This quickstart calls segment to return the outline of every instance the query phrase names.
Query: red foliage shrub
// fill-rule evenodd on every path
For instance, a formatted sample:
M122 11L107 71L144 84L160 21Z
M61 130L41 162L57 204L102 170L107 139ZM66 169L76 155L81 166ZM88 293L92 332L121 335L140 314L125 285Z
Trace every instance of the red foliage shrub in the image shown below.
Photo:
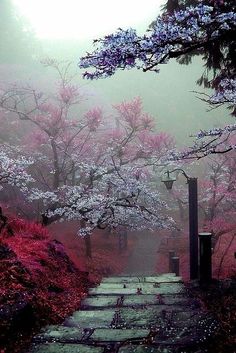
M236 276L236 260L234 256L234 252L236 251L236 236L233 231L232 232L221 235L215 247L212 259L213 271L213 276L217 278L225 278L229 277Z
M70 259L66 253L62 244L56 240L51 239L47 230L40 225L32 223L19 219L10 219L9 223L15 235L10 235L4 230L0 236L0 280L1 284L0 291L0 339L3 343L2 349L8 347L6 352L16 352L21 348L20 337L23 329L29 333L32 327L36 328L47 323L55 323L59 322L79 307L81 299L86 293L89 282L87 274L78 269ZM28 322L31 327L22 327L24 322Z

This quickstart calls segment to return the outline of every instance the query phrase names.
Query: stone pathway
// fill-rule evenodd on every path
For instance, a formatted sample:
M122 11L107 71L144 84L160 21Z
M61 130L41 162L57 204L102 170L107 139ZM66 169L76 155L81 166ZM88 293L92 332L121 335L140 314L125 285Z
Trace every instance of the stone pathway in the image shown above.
M173 274L164 274L166 275L143 277L134 277L126 276L105 278L98 287L90 289L89 295L82 303L81 311L77 311L60 326L48 326L35 338L29 353L163 353L199 353L206 352L205 347L217 328L216 324L209 314L202 310L198 301L190 298L181 279ZM137 288L142 288L142 294L137 294Z

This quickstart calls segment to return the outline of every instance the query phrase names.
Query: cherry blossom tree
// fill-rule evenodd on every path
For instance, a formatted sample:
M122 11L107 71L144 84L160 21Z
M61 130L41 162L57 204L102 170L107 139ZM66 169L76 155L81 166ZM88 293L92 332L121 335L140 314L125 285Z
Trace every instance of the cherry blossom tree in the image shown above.
M205 226L213 232L215 236L215 244L221 235L230 231L235 227L235 199L236 195L235 191L236 171L236 163L234 155L234 151L230 153L219 155L214 158L208 158L207 174L200 184L200 195L199 199L201 208L203 213Z
M158 73L160 64L164 64L174 57L185 63L191 62L191 55L203 55L207 62L207 74L210 69L213 75L212 79L208 79L206 72L198 82L213 88L214 93L200 97L213 107L217 107L223 104L227 104L235 115L235 70L236 66L235 61L236 10L234 1L191 1L171 1L167 2L167 10L152 23L150 29L142 36L138 36L134 29L121 30L94 41L97 48L80 59L80 67L86 69L90 67L94 68L93 72L84 71L84 77L90 79L104 78L111 76L119 69L130 69L135 67L144 71L153 71ZM235 149L235 145L225 144L227 137L235 132L235 123L223 128L201 131L197 136L196 142L192 149L188 151L185 157L190 156L200 158L208 154L221 153ZM188 7L182 5L189 2L193 4ZM222 149L222 139L224 143L224 149Z
M18 188L21 192L26 193L28 192L29 184L33 182L34 180L29 172L29 167L33 165L33 160L24 156L19 149L10 147L12 146L2 144L0 147L0 193L2 193L6 187L6 185ZM13 231L11 227L8 223L8 218L4 215L2 206L0 206L0 233L5 227L9 234L13 234Z
M236 233L235 232L236 224L235 219L236 215L235 202L236 195L235 190L236 171L235 152L231 151L226 154L219 154L213 157L208 156L206 159L208 165L206 175L204 179L199 182L199 205L203 219L203 226L206 231L209 231L213 234L212 243L214 253L217 260L217 275L219 278L222 268L222 266L226 258L232 258L233 254L233 244L235 240Z
M4 111L13 114L18 117L19 121L31 123L27 136L23 141L28 147L29 152L35 151L35 156L38 168L35 171L35 177L42 187L55 189L64 183L73 183L73 178L76 171L73 162L73 154L74 150L80 150L83 154L83 145L88 142L91 136L91 132L99 125L101 112L98 109L88 113L80 120L75 118L72 111L73 107L79 103L82 98L79 88L71 84L72 77L68 72L71 63L64 65L52 60L46 60L44 65L53 67L57 72L60 77L60 81L59 86L54 94L48 93L44 93L27 85L22 87L15 86L15 85L3 90L1 97L0 105Z
M189 165L185 163L184 168L187 171L190 166L195 168L195 175L199 175L198 186L198 204L200 213L199 218L201 226L214 234L214 246L221 235L231 230L235 227L234 223L235 215L235 209L234 205L235 201L236 161L235 162L234 150L226 154L219 154L212 156L208 156L196 166L196 163ZM184 221L184 210L188 202L187 199L187 188L177 182L171 193L173 198L178 206L180 214L180 220ZM175 207L175 204L172 204L172 211ZM189 169L188 175L192 175Z
M143 111L141 98L137 97L130 101L114 105L114 116L107 119L101 108L97 107L81 114L79 108L83 95L78 86L72 83L73 77L69 70L71 64L59 63L53 60L47 60L44 64L55 69L59 75L60 79L56 92L47 94L28 87L19 87L13 86L3 91L0 100L0 104L3 111L12 114L21 122L30 124L32 131L27 130L27 136L22 138L25 151L34 154L35 164L31 172L37 182L36 188L30 190L29 200L42 200L44 204L43 217L44 225L59 219L76 219L81 225L80 234L84 235L89 249L90 245L90 234L94 228L115 227L122 225L135 229L142 227L142 220L148 228L159 227L164 227L172 221L160 213L165 204L156 190L152 189L153 167L164 166L168 154L174 146L174 139L167 134L153 131L154 123L153 118Z
M28 184L34 181L28 170L33 163L33 159L28 158L21 154L21 152L19 149L11 148L10 146L2 145L0 148L0 190L7 184L12 186L16 186L24 191L26 189Z

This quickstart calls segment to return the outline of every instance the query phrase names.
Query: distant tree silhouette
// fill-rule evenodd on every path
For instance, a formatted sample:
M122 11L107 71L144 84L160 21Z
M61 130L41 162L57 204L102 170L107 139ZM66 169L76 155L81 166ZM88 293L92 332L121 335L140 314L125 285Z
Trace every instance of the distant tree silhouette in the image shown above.
M11 63L28 62L32 60L36 53L38 44L33 32L26 20L19 15L14 5L12 0L1 0L0 3L0 62L5 63Z

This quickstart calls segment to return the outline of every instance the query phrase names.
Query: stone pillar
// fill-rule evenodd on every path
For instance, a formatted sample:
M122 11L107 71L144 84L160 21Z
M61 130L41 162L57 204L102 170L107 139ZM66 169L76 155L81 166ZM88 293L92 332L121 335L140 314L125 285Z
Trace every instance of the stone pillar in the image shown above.
M173 272L177 275L175 276L179 276L179 257L175 256L173 257L172 258L172 272Z
M173 250L169 250L169 271L172 272L173 272L172 265L172 259L175 255L175 251Z
M200 283L207 284L211 282L212 276L212 253L211 244L212 234L210 233L199 233L200 245Z

